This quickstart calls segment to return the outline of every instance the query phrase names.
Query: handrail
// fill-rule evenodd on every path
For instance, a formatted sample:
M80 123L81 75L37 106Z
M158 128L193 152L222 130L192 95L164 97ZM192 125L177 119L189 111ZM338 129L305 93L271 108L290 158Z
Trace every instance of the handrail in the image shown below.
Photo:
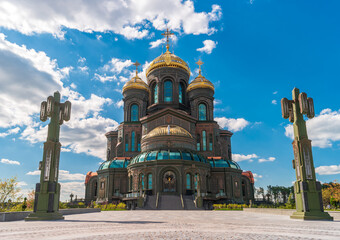
M159 192L157 192L156 204L156 208L158 208L159 194Z
M181 194L180 193L181 202L183 210L185 208L183 199L183 195Z

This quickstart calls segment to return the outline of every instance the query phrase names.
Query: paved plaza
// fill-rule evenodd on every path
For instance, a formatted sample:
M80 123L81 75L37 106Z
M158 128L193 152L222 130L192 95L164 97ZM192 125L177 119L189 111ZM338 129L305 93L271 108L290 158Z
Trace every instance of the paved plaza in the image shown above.
M289 216L261 214L238 211L141 211L136 211L115 211L95 213L71 215L65 216L65 220L40 222L28 222L20 221L0 223L0 239L84 239L198 239L328 239L340 239L340 220L332 222L324 221L310 221L290 220Z

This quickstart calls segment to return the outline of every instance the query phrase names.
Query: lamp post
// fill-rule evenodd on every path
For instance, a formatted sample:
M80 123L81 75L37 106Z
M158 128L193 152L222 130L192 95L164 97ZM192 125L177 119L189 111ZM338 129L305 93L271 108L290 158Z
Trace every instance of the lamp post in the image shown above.
M67 121L70 119L71 107L71 102L67 101L64 103L60 103L60 94L57 90L53 96L49 96L46 101L41 102L40 120L44 122L50 117L50 122L48 126L48 132L47 141L44 143L43 160L39 162L39 170L41 170L40 179L40 183L36 184L34 207L33 213L24 219L27 220L56 220L64 218L59 211L60 188L60 184L58 183L59 163L61 145L59 141L60 125L62 125L64 120Z
M299 94L299 89L294 88L292 92L293 101L286 98L281 99L282 116L286 119L289 118L289 121L293 123L294 133L293 150L294 154L293 167L296 172L296 182L294 183L294 187L296 206L297 211L292 214L291 218L307 220L334 220L327 212L324 212L322 198L321 184L316 180L312 154L311 140L308 139L307 132L306 123L303 117L304 114L310 119L314 117L314 106L312 98L307 98L307 94L303 92Z

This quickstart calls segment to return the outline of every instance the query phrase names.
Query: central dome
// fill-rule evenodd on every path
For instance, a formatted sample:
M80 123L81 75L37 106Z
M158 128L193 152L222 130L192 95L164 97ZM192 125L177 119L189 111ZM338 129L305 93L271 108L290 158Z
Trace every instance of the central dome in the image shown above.
M167 50L167 51L152 61L148 69L147 70L146 75L148 76L149 73L154 70L159 68L166 67L179 68L185 70L189 75L190 77L190 70L188 64L183 60L179 57Z
M143 139L151 138L153 137L170 135L173 136L181 136L186 137L193 138L191 134L188 131L181 127L174 125L170 125L166 126L161 126L157 127L152 130L147 134L143 136Z

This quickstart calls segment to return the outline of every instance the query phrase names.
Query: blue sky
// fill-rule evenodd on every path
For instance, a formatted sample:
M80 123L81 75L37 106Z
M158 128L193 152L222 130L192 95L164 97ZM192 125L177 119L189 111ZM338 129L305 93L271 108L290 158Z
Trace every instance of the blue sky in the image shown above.
M293 158L291 130L289 122L281 117L280 100L284 97L291 99L291 91L295 86L314 99L316 118L307 121L309 135L313 145L314 163L317 168L317 179L325 183L340 178L340 115L339 78L340 54L339 3L335 1L272 1L268 0L192 1L142 1L41 1L35 0L28 2L4 0L0 3L0 178L17 176L24 193L35 186L39 179L38 163L42 158L42 147L46 137L46 124L39 121L40 102L59 89L64 101L68 99L73 103L72 119L61 127L61 142L63 146L60 164L63 201L72 192L79 197L83 195L85 174L89 171L95 171L105 156L106 140L104 134L113 129L123 120L122 97L120 92L124 84L133 74L134 68L131 64L137 60L142 64L140 76L145 79L145 71L149 63L165 50L161 34L168 26L175 34L171 49L190 65L192 80L197 74L196 60L201 59L204 63L202 69L203 75L215 84L215 117L221 126L234 132L232 139L233 158L237 161L243 170L250 170L256 174L256 188L271 185L290 186L296 177L291 162Z

